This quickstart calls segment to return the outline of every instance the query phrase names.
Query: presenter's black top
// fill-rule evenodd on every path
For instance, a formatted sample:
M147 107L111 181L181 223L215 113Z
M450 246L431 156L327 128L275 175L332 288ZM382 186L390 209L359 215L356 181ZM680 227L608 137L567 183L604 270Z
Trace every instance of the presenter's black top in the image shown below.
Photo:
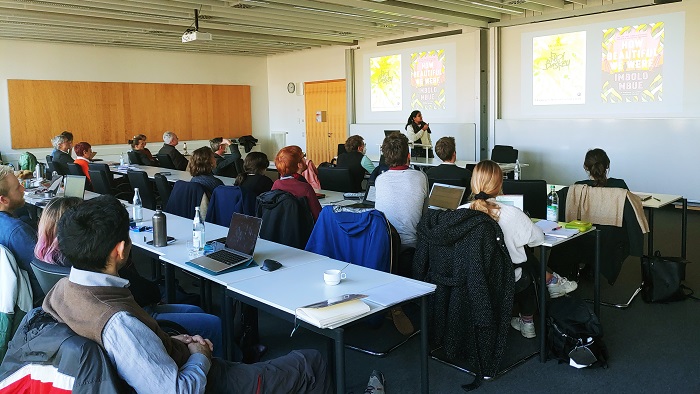
M611 187L618 188L629 189L624 180L615 178L608 178L605 187ZM577 181L576 184L585 184L589 186L594 186L595 182L594 180L580 180L582 181Z
M158 153L160 154L164 154L168 155L171 159L176 169L182 171L186 170L188 164L188 160L173 146L168 144L164 144L161 148Z
M337 167L342 168L348 168L351 174L353 190L363 190L361 185L366 171L362 164L361 164L364 154L358 151L356 151L343 153L337 157Z

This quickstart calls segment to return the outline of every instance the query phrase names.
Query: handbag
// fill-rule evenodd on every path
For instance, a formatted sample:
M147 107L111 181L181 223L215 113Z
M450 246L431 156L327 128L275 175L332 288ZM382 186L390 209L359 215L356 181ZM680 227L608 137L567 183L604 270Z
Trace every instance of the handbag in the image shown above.
M641 291L643 300L648 303L680 301L690 297L696 299L693 295L693 290L681 283L685 276L686 264L691 263L680 257L663 257L659 251L656 251L653 256L641 256L641 262L642 278L643 282ZM687 289L690 293L685 293Z

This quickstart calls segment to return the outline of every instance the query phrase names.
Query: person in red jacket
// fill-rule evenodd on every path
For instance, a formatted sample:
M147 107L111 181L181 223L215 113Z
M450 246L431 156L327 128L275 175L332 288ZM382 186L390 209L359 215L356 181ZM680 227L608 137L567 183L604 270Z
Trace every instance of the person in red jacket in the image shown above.
M315 222L321 212L321 206L313 188L304 178L301 174L306 170L306 166L301 148L297 146L287 146L279 151L275 158L275 165L280 175L280 179L276 180L272 186L272 190L282 190L288 192L297 197L306 197Z

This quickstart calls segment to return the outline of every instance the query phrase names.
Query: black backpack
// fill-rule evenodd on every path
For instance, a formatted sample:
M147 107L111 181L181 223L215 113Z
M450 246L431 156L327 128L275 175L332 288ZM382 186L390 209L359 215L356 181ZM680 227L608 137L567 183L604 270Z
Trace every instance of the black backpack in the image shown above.
M547 342L549 353L549 358L557 359L560 363L565 362L577 368L596 366L607 368L608 353L607 348L602 339L603 330L598 318L590 309L584 300L568 296L552 299L548 308L547 329Z

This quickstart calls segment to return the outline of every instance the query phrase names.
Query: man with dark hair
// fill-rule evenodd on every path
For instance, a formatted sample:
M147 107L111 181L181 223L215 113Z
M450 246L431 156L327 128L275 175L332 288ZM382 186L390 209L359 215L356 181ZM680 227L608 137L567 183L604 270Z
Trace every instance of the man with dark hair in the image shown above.
M176 134L170 131L166 131L163 135L164 144L159 151L158 154L164 154L169 156L176 170L180 170L183 171L187 169L188 160L175 148L179 142L179 140Z
M57 235L60 250L73 265L69 277L61 279L47 295L42 308L58 321L66 324L79 335L94 341L104 349L122 379L138 392L190 393L217 392L294 392L327 393L331 391L325 363L316 350L293 351L288 355L265 362L248 365L212 358L212 342L200 336L179 335L170 338L134 300L128 288L130 282L119 277L117 272L126 263L131 247L128 212L116 198L104 195L85 202L66 212L58 222Z
M459 167L455 164L456 160L456 146L454 137L441 137L435 145L435 151L438 157L444 162L438 166L430 168L427 172L428 179L431 183L436 181L451 181L450 184L467 187L467 191L470 189L471 172L465 168ZM465 198L468 198L469 193L465 192Z
M216 166L212 173L216 175L234 178L237 177L238 173L235 162L241 158L240 152L236 149L231 148L231 154L226 155L226 149L232 145L232 143L229 139L225 139L221 137L218 137L210 140L210 146L215 156L216 162Z
M16 217L15 213L25 205L24 194L24 188L15 175L13 169L7 166L0 165L0 244L6 247L12 254L20 268L27 272L32 289L34 300L39 300L44 294L29 263L34 257L34 250L37 240L37 233L30 225Z
M358 135L353 135L346 140L345 147L346 152L339 155L337 161L337 168L349 168L353 182L353 191L357 192L362 190L362 182L366 173L371 174L374 170L374 166L370 159L365 154L365 144L363 138Z

